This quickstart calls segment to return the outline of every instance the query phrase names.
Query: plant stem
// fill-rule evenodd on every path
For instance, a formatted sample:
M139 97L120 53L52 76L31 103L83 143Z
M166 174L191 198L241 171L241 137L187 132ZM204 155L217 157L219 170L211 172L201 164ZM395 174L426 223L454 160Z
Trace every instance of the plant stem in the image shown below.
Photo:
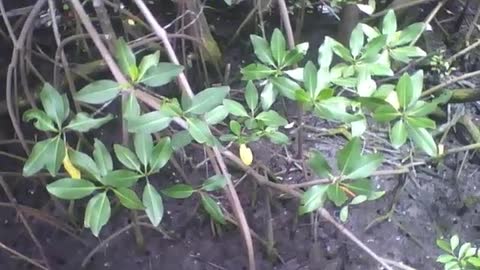
M459 81L463 80L480 75L480 70L479 70L472 72L463 74L463 75L456 77L453 78L447 81L436 86L430 88L422 93L422 97L428 96L440 90L441 90L447 86L448 86Z

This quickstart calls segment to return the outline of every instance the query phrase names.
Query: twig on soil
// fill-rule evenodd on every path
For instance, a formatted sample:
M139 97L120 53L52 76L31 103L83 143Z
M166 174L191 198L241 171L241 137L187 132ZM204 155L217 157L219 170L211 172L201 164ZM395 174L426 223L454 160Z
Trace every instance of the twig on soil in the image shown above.
M447 86L448 86L457 82L463 80L480 75L480 70L479 70L472 72L463 74L463 75L456 77L453 78L447 81L436 86L430 88L422 93L422 97L428 96L440 90L441 90Z
M473 43L462 50L453 55L446 60L446 61L450 63L457 59L457 58L466 54L472 50L480 46L480 39ZM480 12L480 7L479 10Z
M106 8L103 0L93 0L92 3L95 11L97 15L98 20L103 33L107 36L107 44L111 52L114 52L115 47L114 46L114 41L117 40L117 37L114 30L113 29L109 14Z
M37 247L47 269L50 269L50 265L42 246L40 242L33 232L27 220L23 214L22 209L18 206L17 202L8 185L0 175L0 185L3 189L8 199L15 207L15 209L21 221L29 235L32 240Z
M19 258L24 260L29 263L41 269L45 270L49 270L50 269L40 264L33 259L28 257L13 249L0 242L0 249L3 249Z
M410 42L410 46L412 46L416 43L423 33L423 32L430 23L431 21L435 16L441 8L448 0L443 0L437 4L435 8L431 11L427 18L424 20L424 24L422 28L422 31Z
M471 35L473 34L473 31L476 27L477 29L477 23L480 16L480 7L477 7L477 9L475 15L467 32L465 36L465 44L468 46L470 42Z

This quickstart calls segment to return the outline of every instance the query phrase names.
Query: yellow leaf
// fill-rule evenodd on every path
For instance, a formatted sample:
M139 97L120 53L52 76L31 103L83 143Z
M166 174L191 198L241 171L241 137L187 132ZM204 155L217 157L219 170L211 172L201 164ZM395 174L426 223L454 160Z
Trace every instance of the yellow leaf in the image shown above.
M68 151L67 151L64 158L63 163L64 168L68 174L69 174L72 179L81 179L81 174L79 170L74 166L70 160L68 155Z
M244 144L241 144L239 150L240 157L243 163L248 166L252 164L253 158L253 154L250 148Z
M391 104L394 108L398 110L400 107L400 105L398 99L397 93L394 90L393 92L392 90L385 100L387 102Z

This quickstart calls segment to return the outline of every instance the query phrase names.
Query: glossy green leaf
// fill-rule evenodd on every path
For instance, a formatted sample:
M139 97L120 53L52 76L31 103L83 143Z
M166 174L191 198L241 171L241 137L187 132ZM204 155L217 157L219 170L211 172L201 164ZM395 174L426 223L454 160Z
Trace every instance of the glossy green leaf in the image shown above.
M44 110L50 119L51 119L56 123L59 128L66 117L66 113L64 105L64 98L60 95L58 91L49 84L45 83L40 93L40 99Z
M353 205L357 205L362 203L368 200L368 197L365 195L359 195L355 197L354 197L350 203L348 204Z
M150 68L146 72L144 76L140 81L142 83L148 86L153 87L159 87L164 85L174 80L183 70L183 66L170 63L166 62L162 62Z
M318 50L318 58L317 60L320 67L320 69L326 69L328 70L331 64L333 57L332 45L330 41L332 39L329 37L325 37L325 40Z
M340 150L336 153L337 166L342 172L342 174L351 167L354 162L355 159L359 159L361 155L362 145L360 140L358 137L354 137Z
M406 112L408 116L417 117L424 117L434 112L438 109L438 105L436 103L432 102L427 103L421 100L419 100L412 106Z
M353 30L351 33L349 43L351 53L354 58L356 58L359 54L364 44L364 34L362 29L360 25L357 25Z
M458 235L453 235L450 239L450 246L452 251L455 251L457 247L458 247L460 242L459 239Z
M298 63L303 59L305 55L297 48L289 51L288 51L284 59L283 65L281 68L292 66Z
M406 73L402 75L402 76L399 80L396 86L396 90L400 107L405 109L409 106L412 100L413 96L413 88L410 76Z
M52 139L46 139L48 140L41 141L36 143L33 148L32 151L24 165L23 170L23 176L28 177L33 175L39 171L45 166L47 158L52 153L49 153L50 144L52 143Z
M322 89L317 89L317 69L314 64L310 61L305 65L303 72L304 85L306 90L308 91L309 95L312 99L315 99L318 94Z
M235 116L242 117L248 117L248 113L247 112L241 103L238 102L230 99L224 99L223 102L223 104L229 113Z
M373 116L376 121L383 122L388 122L393 120L401 116L401 113L396 110L393 106L389 105L380 105L375 111L373 115Z
M121 69L124 74L129 76L132 81L136 81L138 77L139 72L136 64L136 60L135 56L133 52L124 39L121 36L115 43L115 57Z
M248 81L248 82L245 89L245 100L251 112L255 112L254 111L258 105L259 96L258 93L257 89L255 85L252 81Z
M108 172L102 179L101 182L106 185L118 188L123 187L130 187L134 185L142 176L132 171L122 169L120 170L116 170Z
M141 172L140 166L140 162L137 156L128 148L124 146L115 143L114 147L114 151L117 158L126 168L140 172Z
M394 47L404 45L413 41L416 37L420 35L425 28L425 23L423 22L420 22L410 25L401 31L399 36L398 39L394 40L390 43L390 46Z
M128 188L122 187L118 188L113 189L114 193L119 200L121 204L125 207L129 209L140 210L144 209L144 207L142 203L136 193L132 190Z
M327 194L328 198L338 207L342 206L348 199L348 198L345 192L341 189L339 184L338 183L336 184L332 184L328 185Z
M423 70L419 70L409 77L411 77L412 91L412 96L410 104L409 103L410 106L416 103L421 96L423 85L424 75Z
M161 195L157 191L154 186L147 182L144 189L143 194L142 200L145 207L145 211L150 221L155 227L159 225L163 217L164 213L164 208L163 201Z
M326 178L330 177L331 173L331 168L326 160L320 152L316 150L315 150L310 153L307 163L312 170L315 174L321 177Z
M364 116L360 114L352 114L348 112L350 106L351 108L352 101L344 97L338 96L337 97L333 97L326 99L320 100L314 104L314 111L316 115L322 118L335 121L339 121L347 123L354 121L361 120Z
M375 81L371 78L371 74L367 68L364 68L359 70L358 74L357 91L358 95L362 97L368 97L372 95L375 91L377 87Z
M113 163L112 158L109 151L107 149L103 142L95 138L94 141L94 146L93 157L98 168L101 176L105 176L108 172L113 170Z
M257 80L264 79L276 73L277 72L276 70L262 64L253 63L241 69L242 79L243 80Z
M405 58L406 59L419 57L423 57L427 55L425 51L418 47L414 46L407 46L405 47L401 47L390 50L392 58L393 57L399 61L406 62L402 60Z
M339 215L340 220L344 223L347 221L349 213L349 209L348 205L345 205L345 206L341 208Z
M447 263L451 261L455 261L457 259L456 257L449 254L443 254L439 256L436 261L442 263L446 264Z
M160 139L160 140L153 148L150 160L149 159L150 169L152 172L156 172L165 166L166 164L170 159L173 152L171 139L168 137L167 137Z
M106 190L105 192L98 194L90 199L87 205L85 213L84 222L84 228L90 228L93 233L97 238L102 228L108 221L111 215L111 207L109 201Z
M57 173L61 166L65 156L65 143L62 138L58 134L57 136L51 139L52 140L49 147L48 152L48 154L44 157L46 160L46 167L49 172L52 176L56 176Z
M62 121L64 121L69 117L70 113L70 106L68 98L66 94L64 94L62 95L63 103L64 113Z
M458 253L458 257L461 258L465 257L465 255L471 248L471 243L467 243L469 242L462 244L460 248Z
M132 92L128 93L126 98L122 101L122 108L123 118L128 120L129 119L134 119L140 116L141 112L140 106L136 97L134 93Z
M128 119L127 123L128 127L128 131L134 133L138 132L149 133L153 133L158 132L168 127L172 121L172 117L166 113L162 111L153 111L148 113L144 114L139 117Z
M449 253L452 251L450 245L450 243L442 239L437 239L436 242L437 246L446 252Z
M273 66L275 66L274 60L268 43L265 39L259 36L255 35L250 35L250 39L254 49L254 52L258 59L265 64Z
M354 121L350 123L351 129L351 134L353 137L357 137L363 135L363 134L367 129L367 124L368 124L366 119L365 117L359 120L355 121Z
M270 47L272 54L273 58L277 64L277 66L282 66L286 55L287 54L286 47L286 41L281 31L277 28L273 31L270 43Z
M196 118L187 118L186 120L188 125L187 129L190 134L197 142L202 144L204 143L211 144L213 141L213 136L211 132L207 123L206 122Z
M480 257L471 257L467 259L468 263L469 263L476 267L480 267Z
M345 169L344 174L345 172L345 178L352 179L356 179L369 177L370 175L374 173L381 164L383 160L383 156L379 153L374 153L376 154L371 154L362 156L354 159L348 165Z
M389 133L390 141L393 147L397 149L398 149L403 145L404 145L407 139L408 134L406 126L402 119L400 119L394 124Z
M254 118L257 120L263 121L267 126L272 127L277 127L284 126L288 124L288 121L275 111L274 110L270 110L268 111L264 111L259 114Z
M139 74L137 80L142 80L146 73L149 69L155 66L159 63L160 55L160 51L155 51L157 52L144 56L142 59L139 66Z
M69 150L68 153L70 159L72 163L76 167L83 173L85 173L93 177L98 180L100 179L101 174L99 169L97 165L91 157L84 153L72 150Z
M210 216L217 222L221 224L226 224L225 218L223 213L220 207L215 200L212 199L209 195L202 193L201 194L201 199L202 205L203 207Z
M382 34L378 31L378 29L372 27L366 24L360 23L361 26L364 33L368 38L370 40L371 40L377 37Z
M217 175L213 176L204 181L202 185L202 189L209 192L214 191L221 189L225 187L227 183L225 176L221 175Z
M283 133L278 131L267 132L267 137L269 138L272 143L277 144L284 144L284 145L289 143L289 137Z
M240 135L241 133L241 126L239 122L234 120L231 120L229 124L229 127L233 134L234 133L236 135Z
M23 113L23 121L28 122L32 120L34 120L34 125L38 130L47 131L57 132L57 129L54 124L52 120L45 112L38 109L29 109Z
M117 82L110 80L100 80L92 82L84 87L78 92L74 96L75 100L91 104L102 104L107 102L115 98L120 92L120 86Z
M318 209L322 207L326 199L327 195L328 185L316 185L311 187L304 193L303 194L301 200L301 205L299 209L299 214L302 215L306 213L309 213Z
M151 158L153 149L153 141L152 137L150 133L146 133L138 132L134 134L134 147L136 155L145 169L147 167Z
M62 178L64 179L57 180L47 185L46 188L49 193L61 199L71 200L80 199L89 195L95 190L97 189L94 184L88 181L80 179Z
M87 114L88 113L80 112L73 118L65 128L68 129L80 132L87 132L91 130L92 129L96 129L100 127L108 122L113 119L113 115L109 114L103 117L97 118L92 118Z
M435 129L436 127L436 122L426 117L417 117L407 116L406 119L407 124L415 128L424 128Z
M436 156L438 153L437 145L434 140L432 135L424 128L415 128L407 126L408 134L409 134L409 138L411 138L415 144L415 145L421 149L430 156Z
M176 133L172 136L171 145L173 150L176 151L186 146L191 143L193 139L188 130L183 130Z
M162 190L161 192L167 196L173 198L178 199L182 199L190 197L195 191L192 187L192 186L184 184L177 184Z
M212 110L206 113L205 114L205 119L206 123L210 125L214 125L222 122L228 116L229 112L224 105L219 105L221 106L218 106Z
M369 179L359 179L349 182L343 182L344 185L351 191L357 195L364 195L368 197L372 194L373 189L373 185L371 180Z
M368 60L378 56L380 53L385 47L387 40L386 36L382 35L374 38L365 45L362 55L361 59L364 60Z
M295 100L295 94L296 90L301 89L301 88L297 83L292 80L285 77L276 77L271 79L271 81L274 87L284 96L292 100Z
M205 113L213 109L219 105L221 105L223 101L228 93L230 89L228 86L224 86L220 87L216 87L208 88L202 91L194 96L191 101L191 106L185 111L186 113L201 114Z
M389 10L385 16L384 17L382 27L382 33L387 35L395 33L397 30L397 22L394 10Z
M273 84L270 82L268 82L264 87L262 92L260 96L262 108L264 110L268 110L272 105L275 101L278 94L278 92L273 88Z
M332 44L332 49L334 53L347 62L351 63L354 59L352 57L350 50L349 50L344 46L340 43L332 39L330 39L330 41Z

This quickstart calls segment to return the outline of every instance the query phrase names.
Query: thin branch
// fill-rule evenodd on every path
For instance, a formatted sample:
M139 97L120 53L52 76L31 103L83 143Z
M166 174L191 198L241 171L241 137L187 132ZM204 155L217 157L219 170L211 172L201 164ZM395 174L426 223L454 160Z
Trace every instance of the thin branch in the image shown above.
M17 257L41 269L45 270L49 270L48 268L40 264L31 258L30 258L11 248L0 242L0 249L3 249Z
M410 46L413 46L418 40L422 34L423 32L430 23L432 19L433 19L440 9L448 0L443 0L437 4L435 8L431 11L428 17L424 20L424 24L422 28L422 31L410 42Z
M476 28L478 20L480 16L480 6L478 6L475 15L469 28L465 36L465 44L468 45L469 45L470 39L473 33L473 30Z
M412 0L410 1L406 1L392 8L394 11L398 11L407 8L417 5L432 1L434 0ZM389 8L386 9L381 11L373 14L370 16L364 19L362 22L367 22L384 15L391 9Z
M474 43L468 46L462 50L453 55L449 58L446 61L450 63L452 62L459 57L466 54L467 53L476 48L479 46L480 46L480 39ZM479 10L480 12L480 8L479 6Z
M428 96L440 90L441 90L447 86L448 86L457 82L463 80L480 75L480 70L479 70L472 72L463 74L463 75L456 77L453 78L447 81L436 86L432 87L427 90L423 92L421 96L424 97Z

